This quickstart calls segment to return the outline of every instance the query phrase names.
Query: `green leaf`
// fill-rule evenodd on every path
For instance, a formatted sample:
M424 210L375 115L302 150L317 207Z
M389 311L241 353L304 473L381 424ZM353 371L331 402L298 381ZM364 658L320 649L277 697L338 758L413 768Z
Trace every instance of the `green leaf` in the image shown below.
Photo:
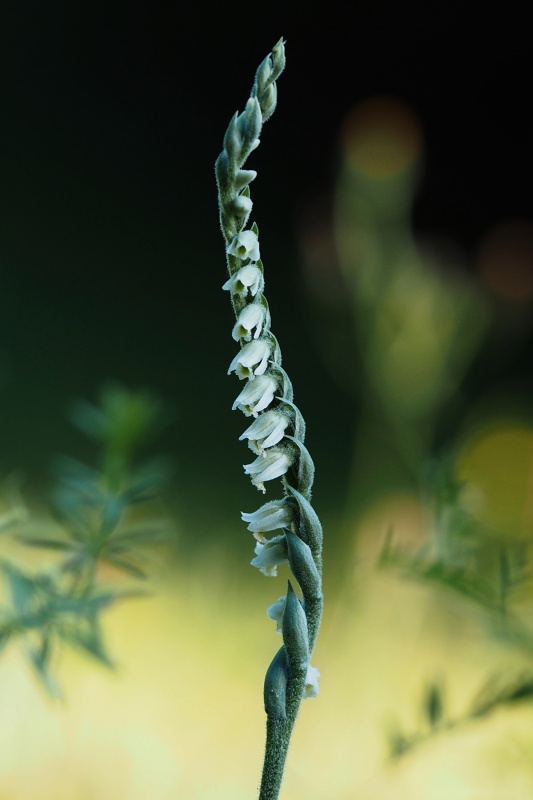
M121 593L109 591L99 595L66 596L56 598L53 605L54 612L62 614L72 614L84 616L91 616L116 602L122 595Z
M443 715L443 699L440 687L436 684L430 684L427 690L424 700L424 711L431 728L437 728L442 721Z
M81 399L73 402L68 412L68 416L70 420L81 432L94 439L100 440L105 432L107 425L107 421L106 416L101 409L86 400Z
M19 506L0 516L0 534L11 532L15 528L16 528L27 519L27 511L21 506Z
M87 628L78 627L73 629L60 629L58 632L62 639L83 652L91 656L108 667L113 668L114 666L113 662L106 651L101 632L98 623L94 622Z
M5 622L0 625L0 653L8 643L15 631L15 628L11 622Z
M106 501L102 511L100 527L100 536L106 538L113 532L119 523L124 509L124 504L121 498L114 496L109 496Z
M114 548L115 543L128 547L130 545L149 545L157 543L163 543L175 540L175 534L168 526L164 527L162 525L152 527L148 526L138 527L129 529L112 539L109 547Z
M64 541L52 539L42 538L20 537L17 540L26 545L26 546L38 548L60 550L68 550L72 549L72 543Z
M136 578L143 579L147 579L147 574L136 565L131 562L114 555L106 555L105 561L127 572Z
M38 588L35 581L32 577L25 575L11 564L5 563L2 567L7 578L13 605L19 615L25 615L31 613L34 609L34 602Z
M58 683L49 670L48 666L51 658L51 642L50 637L43 637L40 647L36 649L30 647L26 648L26 653L30 662L33 667L38 678L45 689L53 698L57 699L61 697L61 691Z

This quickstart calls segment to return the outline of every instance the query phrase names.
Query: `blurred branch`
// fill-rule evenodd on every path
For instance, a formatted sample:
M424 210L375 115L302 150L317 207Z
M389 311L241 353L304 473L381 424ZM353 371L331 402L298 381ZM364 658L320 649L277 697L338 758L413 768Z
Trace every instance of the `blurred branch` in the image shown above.
M99 406L81 400L72 407L70 418L82 432L94 439L100 449L99 468L93 468L68 457L56 460L57 483L53 495L53 510L58 522L45 536L34 533L34 525L20 505L0 518L0 529L10 530L15 540L28 548L54 551L59 559L51 568L33 573L4 560L0 564L8 589L10 606L0 609L0 649L15 640L20 642L27 657L46 690L55 697L60 696L60 688L50 670L53 654L58 643L66 643L79 649L107 666L113 666L102 636L101 613L119 600L142 594L138 588L117 589L110 587L103 589L102 567L108 565L134 579L146 579L146 548L173 539L173 532L169 521L146 518L139 522L134 519L134 508L154 499L169 474L169 465L162 461L137 461L138 453L151 439L161 422L159 401L146 393L135 393L116 386L102 389Z

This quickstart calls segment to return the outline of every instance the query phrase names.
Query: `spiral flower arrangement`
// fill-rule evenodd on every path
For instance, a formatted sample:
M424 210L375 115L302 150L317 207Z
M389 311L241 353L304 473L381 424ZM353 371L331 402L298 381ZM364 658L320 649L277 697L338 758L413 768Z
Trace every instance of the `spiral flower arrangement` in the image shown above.
M264 699L267 718L267 738L259 800L276 800L279 794L288 747L301 700L318 694L318 670L310 665L310 657L317 637L322 611L322 531L320 522L310 502L315 467L304 444L305 424L301 413L294 403L292 383L281 365L280 347L270 328L271 320L268 303L264 295L264 275L256 223L247 228L252 206L249 187L257 172L242 168L249 155L258 145L262 124L274 113L277 97L276 81L285 66L284 42L280 40L258 68L250 97L243 112L234 114L224 137L224 147L216 162L221 227L225 241L229 276L223 288L229 291L236 319L231 336L241 347L228 368L246 383L232 406L253 419L241 437L257 457L243 468L258 489L265 493L265 483L281 477L284 497L267 503L253 513L243 513L242 517L256 540L255 555L251 563L267 576L275 576L279 565L287 562L299 586L301 597L289 580L286 594L268 608L267 615L277 622L284 643L270 664L265 678Z

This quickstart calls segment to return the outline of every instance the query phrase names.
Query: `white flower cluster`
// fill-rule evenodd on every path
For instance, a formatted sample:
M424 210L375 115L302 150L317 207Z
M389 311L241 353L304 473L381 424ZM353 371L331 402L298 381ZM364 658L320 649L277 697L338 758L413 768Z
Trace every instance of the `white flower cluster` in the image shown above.
M248 381L233 404L233 409L239 409L247 416L253 416L255 420L239 439L248 439L249 448L258 456L253 462L244 466L245 473L250 475L253 485L264 493L266 482L284 475L291 465L293 458L290 448L276 447L282 440L290 419L280 411L269 409L276 395L278 381L267 371L272 359L273 344L266 325L266 308L262 301L264 283L262 269L259 265L260 251L257 233L252 229L242 231L235 235L227 246L227 253L244 263L224 284L223 289L230 291L234 301L243 304L232 332L233 338L241 344L240 350L229 366L228 373L236 372L237 378Z
M258 490L265 493L265 483L286 475L292 467L294 473L285 480L285 497L265 504L254 513L243 513L242 517L256 540L254 555L251 564L267 576L276 576L278 566L287 563L299 584L304 599L297 598L289 581L288 593L268 608L267 613L277 624L277 630L283 634L285 652L289 663L299 668L307 664L303 697L315 697L318 693L318 670L309 664L309 653L313 647L320 621L321 607L320 559L321 535L320 523L309 503L314 467L303 442L305 427L300 413L292 401L292 388L287 375L281 368L279 347L271 332L268 305L263 295L264 284L257 225L247 226L252 207L249 186L257 172L243 168L250 153L257 147L263 123L272 113L276 105L276 80L283 69L285 61L283 43L281 39L258 69L251 95L243 112L234 114L224 138L224 148L216 163L221 226L224 235L230 276L222 287L230 293L236 319L231 335L239 345L239 351L229 365L228 374L233 373L245 384L231 407L254 419L240 437L257 457L243 469Z

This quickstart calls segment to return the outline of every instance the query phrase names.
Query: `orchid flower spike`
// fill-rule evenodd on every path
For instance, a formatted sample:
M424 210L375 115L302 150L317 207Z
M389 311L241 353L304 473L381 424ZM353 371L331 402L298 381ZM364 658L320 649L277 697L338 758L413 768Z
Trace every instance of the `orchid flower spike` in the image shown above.
M270 329L270 312L264 293L264 269L260 257L259 231L256 224L247 225L252 208L249 185L256 177L256 172L245 167L245 162L258 145L263 124L274 112L277 101L277 80L285 66L284 43L281 39L257 69L250 97L243 112L232 117L224 138L224 147L216 162L216 169L221 227L225 243L228 273L223 289L229 291L236 320L231 334L240 349L231 361L228 372L246 382L231 407L254 419L240 437L258 457L243 468L255 487L264 493L266 484L282 479L283 499L268 502L256 511L241 515L256 540L252 565L265 575L275 577L279 566L287 563L300 588L302 597L297 596L289 580L287 593L267 609L268 616L276 621L283 638L283 646L271 663L265 678L264 701L268 718L266 750L259 800L277 800L291 734L301 700L318 694L318 671L309 662L319 629L322 610L322 529L317 515L311 505L311 491L315 468L304 444L305 425L301 413L294 404L292 384L281 364L281 350ZM273 531L278 533L268 540L264 534Z

